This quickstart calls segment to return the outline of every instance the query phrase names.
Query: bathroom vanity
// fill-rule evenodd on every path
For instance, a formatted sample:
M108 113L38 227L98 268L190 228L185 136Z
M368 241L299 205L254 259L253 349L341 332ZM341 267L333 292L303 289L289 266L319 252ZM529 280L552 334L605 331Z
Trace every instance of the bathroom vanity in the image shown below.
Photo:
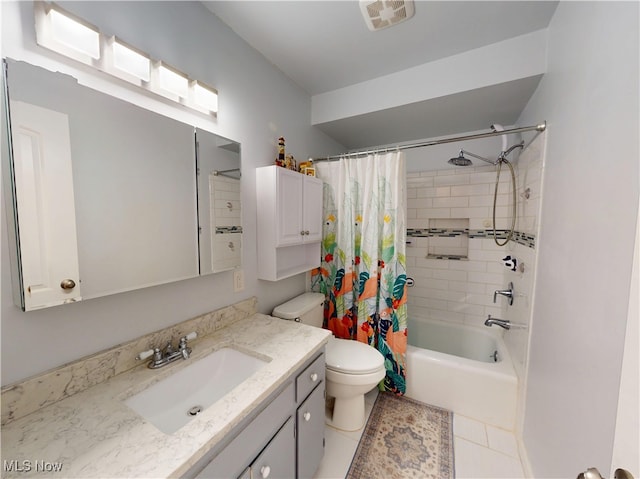
M312 477L323 455L324 439L324 347L330 335L328 331L260 314L251 314L222 327L214 324L211 313L202 316L203 325L190 320L186 326L198 331L198 339L192 343L193 352L189 360L180 360L160 369L152 370L141 364L62 399L23 415L17 410L34 402L46 404L45 397L56 389L70 390L106 370L118 369L121 361L132 361L143 345L158 342L161 332L114 348L97 358L91 357L28 380L3 392L3 420L7 417L4 406L12 410L2 429L2 454L6 464L3 477L43 476L37 465L60 468L61 477L254 477ZM171 381L171 376L222 348L232 348L265 361L265 365L170 435L164 433L125 404L127 400L161 381ZM28 391L44 391L44 396L37 398ZM226 311L220 316L225 320L231 315ZM167 333L174 337L174 327Z
M311 478L317 469L324 453L325 394L324 373L325 369L324 352L295 372L281 389L264 402L265 407L254 417L249 417L249 422L238 427L239 433L220 450L215 448L186 473L184 477L209 478L271 478Z

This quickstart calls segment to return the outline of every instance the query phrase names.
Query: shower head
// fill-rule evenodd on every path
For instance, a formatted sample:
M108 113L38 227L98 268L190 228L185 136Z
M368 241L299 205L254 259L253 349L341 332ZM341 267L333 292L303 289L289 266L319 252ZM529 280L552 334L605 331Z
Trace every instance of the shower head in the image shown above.
M472 165L472 161L471 160L464 157L464 151L460 150L459 156L457 157L452 158L448 160L448 163L453 165L456 166L468 166Z

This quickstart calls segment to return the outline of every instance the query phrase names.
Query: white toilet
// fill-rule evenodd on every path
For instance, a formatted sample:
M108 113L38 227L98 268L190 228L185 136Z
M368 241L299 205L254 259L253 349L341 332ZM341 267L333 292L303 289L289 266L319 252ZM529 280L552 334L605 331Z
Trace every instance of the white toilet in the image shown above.
M345 431L352 431L360 429L364 424L365 415L364 400L364 395L379 383L385 376L384 358L381 353L372 347L357 341L341 339L332 337L329 341L326 348L326 395L335 399L332 417L326 421L332 426ZM310 326L321 327L323 322L324 295L320 293L305 293L275 308L271 314L275 317L290 320L294 320Z

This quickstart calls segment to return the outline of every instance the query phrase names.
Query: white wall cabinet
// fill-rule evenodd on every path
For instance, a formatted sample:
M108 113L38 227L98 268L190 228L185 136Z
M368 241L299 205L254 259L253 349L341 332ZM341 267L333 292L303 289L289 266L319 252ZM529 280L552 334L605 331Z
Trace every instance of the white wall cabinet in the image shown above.
M257 217L258 269L258 278L266 280L275 281L308 271L320 265L322 230L323 185L320 179L302 174L273 165L256 169L256 187L258 207Z
M277 202L276 213L277 225L276 243L277 247L321 241L322 209L322 183L319 179L282 168L272 166L275 172Z

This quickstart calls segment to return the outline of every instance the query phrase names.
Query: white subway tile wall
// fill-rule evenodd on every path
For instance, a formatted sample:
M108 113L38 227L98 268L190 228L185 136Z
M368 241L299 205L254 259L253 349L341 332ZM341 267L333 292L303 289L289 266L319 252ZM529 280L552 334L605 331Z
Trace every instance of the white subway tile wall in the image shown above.
M415 280L415 286L408 290L409 315L482 326L488 315L509 320L513 323L526 325L526 329L512 329L504 335L518 373L521 378L526 358L536 255L535 244L538 234L545 134L537 136L515 162L517 207L516 238L503 247L496 246L492 234L492 222L494 195L497 172L494 166L469 167L407 174L407 227L407 274ZM502 167L496 203L496 228L501 231L510 229L513 204L510 170L506 165ZM493 292L498 289L505 289L510 281L514 283L515 298L512 307L502 295L493 304ZM504 265L503 258L509 255L516 258L519 265L524 265L524 271L512 271ZM447 251L452 259L436 259L432 255L444 255ZM506 237L502 231L500 238Z

